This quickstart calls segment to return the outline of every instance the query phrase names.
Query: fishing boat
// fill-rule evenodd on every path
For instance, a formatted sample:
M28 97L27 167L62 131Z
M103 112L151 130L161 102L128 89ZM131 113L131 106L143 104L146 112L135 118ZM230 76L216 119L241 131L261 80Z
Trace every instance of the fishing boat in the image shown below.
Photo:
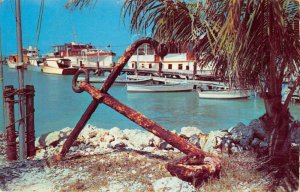
M19 61L18 60L18 55L16 54L12 54L11 56L10 54L7 60L8 67L12 69L16 69L17 65ZM23 63L25 63L25 64L29 62L29 59L27 55L27 49L23 48ZM23 66L26 68L26 65Z
M228 89L223 89L225 90L220 90L206 91L198 90L199 98L204 99L244 99L250 97L251 93L249 90L244 90L236 89L232 90Z
M37 49L32 47L33 46L29 46L27 50L27 48L23 48L23 58L24 68L29 70L36 71L41 71L41 69L39 65L43 62L42 57L41 59L38 55L38 51ZM8 63L9 68L16 68L16 67L18 63L18 56L15 54L13 54L9 56L7 60L7 65Z
M40 67L42 66L45 59L44 57L40 57L38 53L38 49L36 48L31 47L33 46L29 46L28 50L27 48L27 52L26 54L28 57L28 61L26 65L27 70L33 71L37 71L40 72L42 68Z
M133 84L145 84L150 83L154 80L152 78L138 79L124 79L118 78L114 81L114 85L118 85ZM92 78L91 76L89 80L90 82L91 83L104 83L107 79L105 77L97 76L92 76ZM77 81L83 81L84 79L83 77L79 77Z
M183 92L192 91L193 89L193 84L183 83L168 83L164 84L147 84L143 85L131 84L127 84L127 91L130 92Z
M73 75L77 72L79 68L74 67L70 66L71 61L68 59L58 59L60 60L56 60L56 63L57 67L49 66L46 64L45 63L42 67L42 72L45 73L49 74L66 75Z

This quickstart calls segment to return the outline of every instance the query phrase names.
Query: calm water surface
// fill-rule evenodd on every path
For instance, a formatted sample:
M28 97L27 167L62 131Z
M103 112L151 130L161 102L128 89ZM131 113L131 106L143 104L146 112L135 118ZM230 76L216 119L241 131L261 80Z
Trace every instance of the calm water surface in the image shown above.
M199 128L206 132L219 129L228 128L235 125L239 122L247 124L253 119L258 117L264 113L264 109L263 100L254 98L243 100L200 100L196 92L172 93L127 93L125 86L113 86L108 93L134 109L141 112L166 128L172 130L180 130L181 127L188 126L194 126ZM74 127L92 99L87 93L78 94L73 92L71 88L71 76L49 75L38 72L27 71L25 74L25 84L33 84L36 90L35 97L35 124L37 136L47 132L61 129L65 127ZM88 123L103 128L107 128L118 127L122 129L129 128L141 128L105 105L100 105ZM4 66L4 81L5 85L13 85L18 88L17 71ZM300 105L292 105L291 111L295 118L300 119ZM0 130L5 130L4 117L1 109L0 126ZM3 105L1 101L0 108L3 109ZM100 83L95 85L100 88ZM2 102L2 93L0 99Z

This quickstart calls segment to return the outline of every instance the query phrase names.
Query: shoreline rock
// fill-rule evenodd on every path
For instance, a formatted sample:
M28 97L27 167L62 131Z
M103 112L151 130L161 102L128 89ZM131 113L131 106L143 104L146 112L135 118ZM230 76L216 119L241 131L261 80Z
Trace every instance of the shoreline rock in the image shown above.
M0 178L4 178L0 183L0 189L15 190L19 190L26 186L32 186L28 188L34 190L45 186L40 183L34 185L34 180L42 177L41 181L50 186L48 191L57 191L60 179L64 179L72 183L78 187L82 187L82 183L78 182L84 178L90 177L90 175L81 174L87 171L85 166L80 166L75 170L68 168L50 168L49 165L45 165L52 156L60 151L67 137L71 133L72 128L66 127L64 129L45 134L36 139L36 155L31 162L41 162L36 165L31 165L29 161L24 164L20 163L7 164L0 165L0 169L5 170L9 170L6 175L0 174ZM150 133L142 130L130 129L122 130L116 127L109 129L98 128L92 125L87 125L80 134L70 149L67 155L74 157L78 156L82 157L93 158L98 155L102 156L107 154L111 154L112 158L119 158L119 153L125 152L123 157L126 159L129 152L135 152L146 155L148 157L158 157L161 159L168 159L168 155L173 154L181 155L180 151L176 149L164 141ZM250 121L248 126L241 123L227 130L211 131L210 133L204 134L201 130L194 127L183 127L178 135L206 151L216 155L220 155L225 152L229 154L243 152L241 151L252 149L266 151L268 146L266 131L260 119ZM193 191L194 188L171 177L164 177L158 180L151 180L154 191L159 191L163 188L169 188L169 186L180 186L182 190ZM127 189L145 189L142 183L128 182L121 183L114 182L112 177L112 182L98 191L106 191L112 189L118 189L124 185ZM300 122L296 122L290 127L294 131L291 139L295 146L299 146ZM110 164L98 167L108 169ZM137 170L130 170L130 174L136 174ZM3 143L3 135L0 135L0 139ZM4 149L1 148L1 154L4 154ZM102 162L97 159L96 164ZM19 183L15 186L11 183ZM123 176L126 177L126 171Z

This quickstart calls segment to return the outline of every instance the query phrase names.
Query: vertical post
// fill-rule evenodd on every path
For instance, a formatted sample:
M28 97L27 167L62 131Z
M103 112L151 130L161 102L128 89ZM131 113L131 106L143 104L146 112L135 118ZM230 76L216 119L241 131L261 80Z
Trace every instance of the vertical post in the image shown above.
M139 47L137 47L137 60L135 68L135 74L138 75L139 59Z
M16 140L15 124L14 107L14 91L15 91L12 85L8 85L10 86L5 86L4 93L5 104L6 112L6 127L5 131L6 147L6 152L7 160L11 161L13 160L17 160Z
M161 77L162 71L162 62L160 60L159 65L158 73L159 77Z
M17 65L19 81L19 88L20 90L24 89L24 75L23 54L22 34L21 19L21 13L20 6L21 8L20 1L21 0L17 0L15 1L16 11L16 23L17 37L18 57L18 65ZM19 158L20 160L24 160L26 155L25 144L25 133L26 129L25 122L25 102L24 95L22 94L20 95L19 96L20 114L19 135Z
M96 72L99 77L100 75L100 69L99 58L96 64L96 69L97 67ZM99 52L99 51L98 50L98 52Z
M193 64L193 80L195 80L196 76L197 66L195 61Z
M96 64L97 70L98 72L100 68L99 62L98 60Z
M134 71L135 75L138 75L138 65L137 67L138 63L136 61L134 64Z
M34 86L32 85L26 85L26 124L27 130L26 134L27 152L27 157L30 157L35 155L35 134L34 117L34 110L35 112L34 105L34 97L35 93Z

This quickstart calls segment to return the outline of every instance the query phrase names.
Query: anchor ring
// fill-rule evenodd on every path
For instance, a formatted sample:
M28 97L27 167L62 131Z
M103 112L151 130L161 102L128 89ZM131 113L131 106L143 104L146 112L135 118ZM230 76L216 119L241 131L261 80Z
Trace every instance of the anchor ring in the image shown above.
M84 90L79 87L77 87L77 84L78 78L80 74L84 74L85 75L84 77L84 81L85 83L89 83L89 74L88 70L84 69L83 70L82 68L78 70L74 75L72 81L72 88L74 92L78 93L82 93Z

